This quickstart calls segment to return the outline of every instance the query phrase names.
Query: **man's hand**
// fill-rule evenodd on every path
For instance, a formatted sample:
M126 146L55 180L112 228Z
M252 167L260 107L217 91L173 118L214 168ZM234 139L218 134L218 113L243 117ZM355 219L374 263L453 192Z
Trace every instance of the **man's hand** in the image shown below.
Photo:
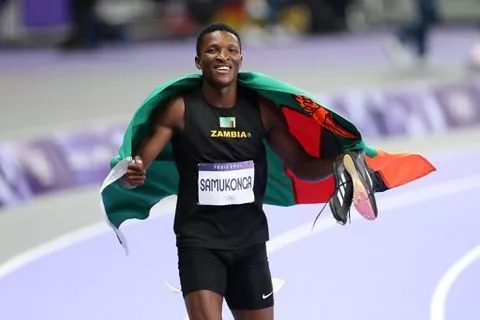
M122 178L124 187L133 188L144 184L146 175L146 171L142 160L140 156L136 156L130 163L128 167L126 175Z

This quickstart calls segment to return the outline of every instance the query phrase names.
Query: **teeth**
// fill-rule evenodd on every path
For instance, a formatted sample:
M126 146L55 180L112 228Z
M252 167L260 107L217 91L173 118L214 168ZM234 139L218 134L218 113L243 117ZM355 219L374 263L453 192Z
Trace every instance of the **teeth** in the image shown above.
M219 67L216 69L221 70L228 70L231 68L224 66L223 67Z

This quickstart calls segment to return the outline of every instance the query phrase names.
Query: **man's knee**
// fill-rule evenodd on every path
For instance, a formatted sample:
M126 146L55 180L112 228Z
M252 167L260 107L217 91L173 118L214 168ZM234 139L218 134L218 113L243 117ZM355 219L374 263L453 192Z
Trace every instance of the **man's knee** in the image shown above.
M266 308L255 310L232 310L232 314L234 315L235 320L273 320L274 318L274 306Z
M222 307L223 297L215 292L207 290L200 290L188 294L185 298L186 305L188 314L190 320L222 320Z

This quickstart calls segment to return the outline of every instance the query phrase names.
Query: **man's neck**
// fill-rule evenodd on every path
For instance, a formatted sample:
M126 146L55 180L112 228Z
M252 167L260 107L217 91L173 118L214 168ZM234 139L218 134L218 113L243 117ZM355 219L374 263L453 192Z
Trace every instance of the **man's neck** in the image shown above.
M237 95L237 85L233 84L227 87L220 88L216 88L205 82L203 83L202 90L203 98L211 105L218 108L231 108L235 106L236 99Z

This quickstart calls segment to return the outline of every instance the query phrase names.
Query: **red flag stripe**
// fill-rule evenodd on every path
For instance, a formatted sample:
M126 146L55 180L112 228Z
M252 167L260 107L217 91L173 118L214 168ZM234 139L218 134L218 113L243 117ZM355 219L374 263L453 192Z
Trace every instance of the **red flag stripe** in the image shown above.
M282 111L286 118L290 131L308 153L314 156L320 156L321 144L321 132L322 128L317 121L289 108L282 108ZM300 180L285 166L285 172L292 180L294 195L297 204L321 203L329 200L334 188L334 183L333 179L329 179L319 182L312 183Z

